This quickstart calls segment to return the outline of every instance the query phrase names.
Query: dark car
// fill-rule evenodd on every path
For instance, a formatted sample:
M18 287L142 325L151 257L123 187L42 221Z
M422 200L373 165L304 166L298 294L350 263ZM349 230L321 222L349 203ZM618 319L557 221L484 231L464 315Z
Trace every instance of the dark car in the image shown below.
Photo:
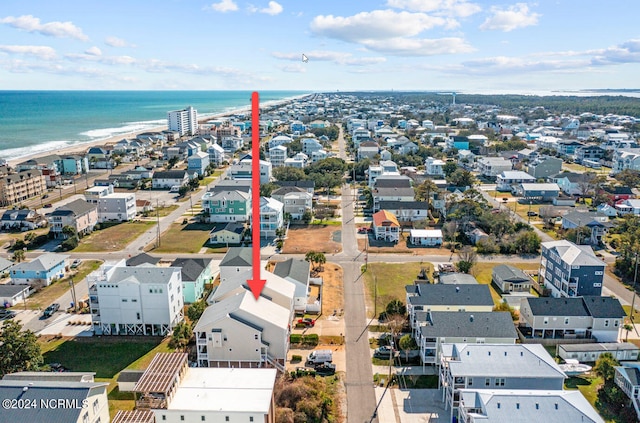
M368 233L367 232L367 228L365 227L360 227L357 232L360 234Z
M537 213L534 211L528 211L527 214L529 216L537 216Z
M60 309L60 305L57 303L53 303L44 310L43 315L45 317L49 317L51 316Z
M314 369L317 375L322 376L330 376L335 374L336 372L336 365L331 363L324 363L315 366Z
M373 354L374 358L383 359L389 359L392 357L393 351L389 346L381 346L375 350Z
M53 207L51 203L47 203L46 205L45 203L43 207L46 208L51 208Z
M4 309L0 309L0 320L9 319L11 319L15 317L16 315L15 311L11 310Z

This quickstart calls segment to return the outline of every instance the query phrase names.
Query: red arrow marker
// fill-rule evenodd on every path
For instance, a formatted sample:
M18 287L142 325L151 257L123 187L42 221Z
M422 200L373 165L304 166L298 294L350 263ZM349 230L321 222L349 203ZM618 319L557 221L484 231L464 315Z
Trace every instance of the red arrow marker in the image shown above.
M251 97L252 109L252 188L252 247L253 277L247 282L256 300L257 301L267 280L260 279L260 269L261 265L260 258L260 168L259 151L260 135L259 112L259 96L258 92L253 92Z

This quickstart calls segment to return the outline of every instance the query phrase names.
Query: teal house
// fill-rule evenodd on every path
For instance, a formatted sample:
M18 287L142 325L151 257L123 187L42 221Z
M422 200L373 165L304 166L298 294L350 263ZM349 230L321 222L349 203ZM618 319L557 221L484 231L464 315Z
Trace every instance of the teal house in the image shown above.
M209 216L208 220L212 223L247 222L251 214L251 202L250 193L238 190L221 190L219 191L210 191L204 194L201 200L203 211Z
M204 258L178 258L171 263L171 267L177 267L181 268L182 280L182 292L184 303L189 304L193 303L202 298L205 288L205 284L210 282L213 276L212 267L212 260Z

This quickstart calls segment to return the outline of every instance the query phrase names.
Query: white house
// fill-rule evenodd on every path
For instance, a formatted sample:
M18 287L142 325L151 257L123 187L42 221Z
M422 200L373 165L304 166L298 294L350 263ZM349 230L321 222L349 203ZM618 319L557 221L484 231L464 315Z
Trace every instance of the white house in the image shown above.
M495 177L501 173L505 171L510 171L512 168L512 162L502 157L481 157L476 161L479 173L484 176L489 177Z
M269 160L273 167L278 167L283 166L285 161L287 158L287 148L283 145L278 145L269 149Z
M152 178L152 189L169 189L175 186L181 187L186 185L189 181L189 173L185 170L170 170L166 171L155 172Z
M620 202L614 206L617 211L618 215L622 216L627 214L640 215L640 199L628 199Z
M440 177L444 176L444 172L443 168L446 162L440 159L436 159L432 157L428 157L425 161L425 170L428 175L435 176L440 176Z
M225 151L218 143L214 143L207 148L207 152L209 156L210 163L214 164L219 167L225 159Z
M410 229L410 240L411 244L415 245L426 246L438 246L442 245L443 237L442 230L438 229L429 230L425 229Z
M289 310L262 296L256 300L251 292L243 290L207 307L194 328L196 339L198 365L202 367L261 367L268 364L281 368L286 360L289 344L291 315Z
M261 197L260 208L260 236L267 238L276 236L276 231L284 226L284 204L272 198Z
M294 284L295 286L294 309L298 312L305 312L306 310L309 299L310 269L311 264L307 261L300 259L290 259L276 263L272 273Z
M136 198L135 193L121 193L120 192L106 195L98 198L97 204L98 210L98 222L113 221L130 221L134 219L136 215Z
M105 186L94 186L85 190L84 192L85 200L89 203L98 204L98 199L105 196L113 193L114 189L113 185L107 185Z
M96 335L142 335L167 336L177 324L183 321L183 301L181 269L172 267L145 266L131 267L126 266L125 259L117 262L106 262L97 270L87 276L93 330Z
M239 163L232 165L229 169L229 175L233 180L242 179L251 179L252 175L252 159L245 159ZM267 161L260 160L259 163L260 179L260 183L264 184L268 183L271 179L272 175L272 164Z

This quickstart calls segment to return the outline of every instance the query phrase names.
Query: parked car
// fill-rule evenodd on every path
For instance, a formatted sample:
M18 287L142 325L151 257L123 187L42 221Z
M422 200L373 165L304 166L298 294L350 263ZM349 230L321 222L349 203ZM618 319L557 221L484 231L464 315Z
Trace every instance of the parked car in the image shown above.
M527 214L529 216L537 216L537 213L534 211L528 211Z
M392 357L393 351L391 347L387 346L381 346L375 350L373 354L374 358L383 359L389 359Z
M360 234L368 233L367 232L367 228L365 227L360 227L357 232Z
M15 311L6 309L0 309L0 320L11 319L15 317L16 313Z
M53 207L51 203L47 203L46 205L45 203L43 207L46 208L51 208Z
M76 259L72 262L71 267L72 268L77 268L82 262L82 260L80 259Z
M317 375L322 376L330 376L335 374L336 372L336 365L332 363L321 363L323 364L315 365L314 369Z
M51 316L60 309L60 304L56 303L53 303L44 310L43 315L46 319L47 318Z
M297 322L298 324L303 325L308 328L314 327L315 325L315 320L310 318L302 318L304 319L299 319Z

